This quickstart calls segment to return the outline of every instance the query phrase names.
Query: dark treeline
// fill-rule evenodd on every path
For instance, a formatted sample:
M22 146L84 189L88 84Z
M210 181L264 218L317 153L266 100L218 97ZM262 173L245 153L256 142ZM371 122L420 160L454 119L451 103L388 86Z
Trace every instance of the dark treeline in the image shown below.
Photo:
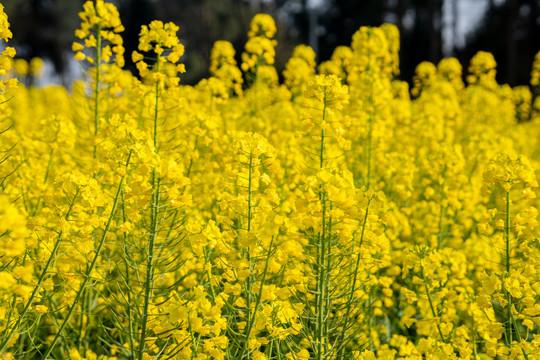
M243 48L251 17L259 11L273 15L279 25L276 65L280 71L296 44L305 43L313 46L318 55L318 61L327 60L336 46L350 44L352 35L361 25L377 26L384 22L396 23L401 33L401 78L410 82L417 64L425 60L437 62L445 55L457 56L465 67L476 51L481 50L493 52L499 64L498 81L515 85L528 83L533 57L540 48L540 0L488 0L488 10L479 24L467 35L465 44L459 47L451 44L442 51L443 24L455 34L457 21L463 21L458 10L460 5L466 5L480 0L316 0L317 7L311 8L309 0L116 0L126 31L123 35L127 56L137 47L140 26L156 19L174 22L180 26L180 36L186 47L185 63L188 70L182 82L193 84L207 75L210 50L214 41L222 39L233 42L239 56ZM61 75L66 73L73 33L79 22L78 15L84 0L5 0L4 4L11 23L18 55L27 59L37 56L50 59L54 64L56 72ZM443 11L450 11L453 15L444 17L454 21L443 21ZM134 67L126 55L128 69Z

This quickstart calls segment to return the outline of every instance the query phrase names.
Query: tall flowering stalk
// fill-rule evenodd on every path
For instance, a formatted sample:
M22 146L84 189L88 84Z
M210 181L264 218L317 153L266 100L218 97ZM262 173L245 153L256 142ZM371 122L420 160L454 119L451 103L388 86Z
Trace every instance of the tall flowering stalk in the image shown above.
M495 228L500 230L502 237L496 244L501 247L501 273L483 275L483 285L479 302L484 308L490 305L488 299L492 299L494 308L497 302L506 315L503 323L492 322L493 333L504 333L504 341L506 349L500 347L492 340L488 340L487 346L491 354L502 354L509 355L520 348L524 358L529 359L529 354L523 342L526 341L525 328L530 329L532 324L525 314L530 314L529 307L534 306L534 302L523 301L531 296L528 284L530 280L523 277L514 267L518 261L527 261L530 232L537 222L534 218L537 214L537 209L527 206L526 201L536 196L532 188L538 187L538 182L527 158L504 153L499 153L491 159L484 173L484 181L487 190L493 193L495 204L502 204L501 208L494 208L491 214L495 221ZM523 320L520 325L519 319Z
M335 344L343 319L330 320L331 316L345 305L342 301L346 292L343 282L351 279L341 270L347 266L342 263L350 250L350 246L340 246L352 238L351 228L355 223L354 219L355 208L352 202L356 196L350 172L339 172L338 163L340 148L347 148L347 142L342 137L342 123L337 112L348 102L348 90L335 75L321 75L316 77L310 83L306 91L306 107L310 109L306 115L305 126L307 138L309 142L307 156L315 175L307 179L305 201L314 203L306 215L313 228L304 230L311 241L309 255L312 268L305 277L309 278L305 295L309 300L304 321L304 332L310 341L314 358L321 359L336 356L336 352L341 348L341 344Z
M279 202L274 189L273 179L279 170L279 166L275 159L274 149L262 135L240 131L235 137L235 151L230 164L233 183L230 188L230 193L221 200L221 206L224 211L221 219L226 229L224 240L229 239L225 246L230 249L221 256L221 260L229 269L225 268L225 281L221 295L227 299L228 307L222 312L228 323L228 331L231 341L227 349L228 357L241 359L262 356L262 347L275 337L271 334L264 335L266 327L270 325L269 312L270 306L269 298L276 298L276 276L281 269L277 265L271 266L271 257L276 253L277 231L273 229L272 206Z
M375 174L376 164L374 160L377 155L375 148L382 151L386 141L382 134L390 126L392 118L390 110L393 96L391 83L394 76L399 73L399 33L396 27L389 24L379 27L362 27L353 34L350 48L352 55L347 62L347 83L350 88L351 104L348 108L349 113L353 118L353 128L357 128L356 138L351 138L353 149L362 153L362 157L352 161L362 160L362 163L352 165L354 174L360 180L362 185L369 189L376 178Z
M91 71L93 79L92 85L93 91L92 101L94 129L93 133L94 141L93 157L97 158L97 141L100 117L103 116L100 108L101 96L101 89L104 75L111 71L109 62L113 59L114 65L121 69L124 65L124 53L123 40L119 33L124 31L117 8L112 3L107 3L102 0L97 0L96 2L88 1L83 5L83 10L79 14L81 21L80 28L76 30L75 34L83 43L77 41L73 43L71 50L76 51L75 59L79 61L86 61L95 67Z
M269 102L265 95L266 89L277 86L279 80L277 72L274 66L275 60L275 48L277 45L277 40L273 39L277 29L273 18L267 14L256 14L252 19L250 23L250 29L248 33L248 40L245 45L245 50L241 55L241 63L240 68L244 73L245 83L249 88L245 93L245 99L248 101L249 107L247 114L249 121L249 126L248 130L253 132L260 131L262 125L257 115Z
M75 36L81 40L72 43L72 50L76 52L74 58L81 62L85 62L90 65L89 74L91 78L90 87L92 91L90 108L92 112L91 117L93 124L92 141L93 145L92 156L94 160L92 164L95 178L99 176L97 169L99 165L95 162L100 152L99 146L100 138L100 122L105 114L103 108L107 101L106 93L104 88L106 83L105 79L109 78L110 83L111 74L119 73L124 65L124 53L123 40L120 33L124 31L117 8L112 3L108 3L101 0L94 1L86 1L83 6L83 10L78 15L81 20L80 28L75 31ZM85 293L81 297L81 314L79 318L79 347L83 342L85 328L90 326L92 308L90 304L92 295L90 289L84 289ZM87 343L83 350L83 356L86 352Z
M249 81L252 84L258 81L271 85L275 85L278 79L277 74L273 66L275 61L275 49L277 42L273 38L277 30L273 18L267 14L256 14L250 22L250 29L248 33L248 40L245 46L245 50L241 56L242 60L241 67Z
M160 144L159 140L160 110L160 100L167 88L177 86L179 79L176 75L185 71L184 65L178 63L185 50L177 35L178 27L172 23L164 24L160 21L153 21L147 26L143 24L140 34L139 51L149 52L153 55L149 58L153 63L151 68L143 55L137 51L133 52L132 57L142 77L147 79L153 86L154 104L152 122L152 141L155 156L159 157ZM150 324L151 320L150 307L155 291L155 281L156 263L162 250L167 244L169 239L164 239L162 244L157 244L159 235L167 230L159 227L168 216L167 209L163 209L164 193L164 169L158 169L154 167L151 173L151 185L152 193L150 201L148 235L146 254L145 276L142 283L144 300L140 312L140 330L136 352L138 360L142 360L148 351L147 340L150 336L151 329ZM166 71L168 66L172 67L172 76L168 76ZM177 220L175 214L170 228L174 227ZM177 166L175 163L169 166ZM181 202L177 206L182 206Z

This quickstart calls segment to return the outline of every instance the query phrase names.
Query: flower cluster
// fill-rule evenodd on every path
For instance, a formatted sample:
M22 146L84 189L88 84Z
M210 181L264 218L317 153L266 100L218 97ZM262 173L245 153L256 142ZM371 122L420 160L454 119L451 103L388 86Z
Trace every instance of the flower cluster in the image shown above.
M140 38L138 49L144 52L153 52L151 59L155 61L152 71L149 68L149 64L144 60L146 56L136 51L133 52L132 59L140 73L141 77L145 77L151 72L151 82L157 82L161 80L166 80L167 85L178 85L179 79L176 74L185 72L185 68L184 64L177 64L184 53L184 47L180 42L177 33L180 28L173 23L165 23L155 20L148 25L142 25L139 40ZM170 76L167 76L168 72L168 67L171 67Z
M264 79L265 82L274 84L277 83L277 74L272 66L275 58L275 48L278 42L272 38L276 32L276 26L272 16L265 14L257 14L252 19L250 25L250 30L248 34L248 40L245 46L245 50L242 54L242 58L241 69L246 73L250 73L254 74L256 78Z
M102 61L108 63L114 54L114 62L120 67L124 67L124 53L123 40L119 33L123 32L124 28L121 23L119 13L115 6L102 0L97 0L96 2L88 1L84 4L83 11L78 14L81 20L81 27L75 31L75 35L85 43L74 42L72 46L72 50L77 52L74 59L81 61L86 59L89 63L94 64ZM84 48L89 49L96 48L96 55L87 55L83 52ZM104 46L103 41L107 41L111 44Z
M224 82L225 86L238 95L242 95L242 85L243 81L241 72L237 65L236 61L234 57L236 52L231 43L227 41L222 40L216 42L212 48L210 56L210 66L209 68L211 75Z
M298 45L294 49L290 59L287 63L283 72L284 82L286 86L290 89L294 97L298 96L303 94L311 78L315 72L315 59L316 55L311 47L304 45Z
M13 47L6 46L1 54L0 59L0 76L7 75L7 73L13 66L12 60L16 53ZM9 29L10 24L9 24L7 15L5 14L3 5L0 3L0 39L6 42L12 37L12 33ZM14 87L17 83L17 79L10 79L6 81L0 80L0 94L4 93L7 87Z

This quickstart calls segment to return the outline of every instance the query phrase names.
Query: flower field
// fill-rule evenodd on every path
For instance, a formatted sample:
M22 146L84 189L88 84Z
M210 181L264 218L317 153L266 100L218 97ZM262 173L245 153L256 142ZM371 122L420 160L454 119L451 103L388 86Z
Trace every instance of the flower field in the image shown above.
M456 58L418 65L412 87L399 79L399 32L393 24L358 29L348 46L337 47L331 59L316 66L314 50L304 45L296 46L280 78L274 66L276 24L268 14L255 15L239 63L235 60L236 51L228 41L216 41L211 53L210 77L193 86L182 85L182 31L196 31L154 21L141 29L139 52L124 54L121 22L115 6L100 0L85 3L72 48L87 76L69 89L57 86L38 88L22 86L24 76L38 74L41 61L12 60L16 50L6 46L0 61L0 359L145 359L214 360L453 359L540 359L540 234L536 178L540 170L540 51L534 60L530 86L513 87L496 83L496 61L490 53L477 52L464 72ZM0 39L11 39L8 20L0 4ZM124 55L132 58L139 72L138 78L124 69Z

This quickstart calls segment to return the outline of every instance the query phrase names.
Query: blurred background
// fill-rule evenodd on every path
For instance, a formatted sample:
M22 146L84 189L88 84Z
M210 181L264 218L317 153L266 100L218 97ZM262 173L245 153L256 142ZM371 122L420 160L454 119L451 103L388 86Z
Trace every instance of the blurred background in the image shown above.
M302 43L311 45L318 55L317 62L328 60L337 45L350 45L352 35L361 25L377 26L385 22L397 24L401 33L401 78L410 82L416 65L422 61L438 62L442 57L456 56L466 68L471 57L480 50L493 52L498 63L497 81L515 86L528 83L533 59L536 52L540 50L540 0L116 0L112 1L118 8L126 30L123 34L126 51L126 67L134 69L129 55L137 48L140 26L156 19L175 22L180 28L179 35L186 48L185 62L187 71L182 78L183 84L193 84L208 75L210 49L215 41L222 39L232 42L239 58L246 40L251 17L258 12L270 13L278 25L276 66L280 74L295 45ZM29 60L35 56L45 59L45 76L40 82L68 85L82 73L80 66L74 59L71 50L75 30L79 25L78 14L85 0L2 0L15 38L9 43L17 48L17 56Z

